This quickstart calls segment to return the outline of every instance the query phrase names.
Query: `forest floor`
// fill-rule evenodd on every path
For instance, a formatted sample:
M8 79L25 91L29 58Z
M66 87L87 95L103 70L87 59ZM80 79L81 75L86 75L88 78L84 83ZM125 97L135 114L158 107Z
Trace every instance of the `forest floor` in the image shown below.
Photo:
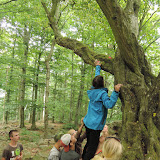
M47 139L44 139L44 124L42 121L36 122L36 125L37 129L35 130L31 130L31 124L27 122L25 122L25 128L22 128L22 129L18 127L18 122L14 121L12 121L7 124L3 125L5 124L0 123L0 160L1 158L2 152L4 148L10 141L8 137L9 130L16 129L20 132L20 141L19 141L23 146L23 153L24 155L23 160L47 160L48 155L54 144L55 143L53 138L55 134L56 134L59 132L64 132L62 123L53 123L49 122L48 127L48 135Z

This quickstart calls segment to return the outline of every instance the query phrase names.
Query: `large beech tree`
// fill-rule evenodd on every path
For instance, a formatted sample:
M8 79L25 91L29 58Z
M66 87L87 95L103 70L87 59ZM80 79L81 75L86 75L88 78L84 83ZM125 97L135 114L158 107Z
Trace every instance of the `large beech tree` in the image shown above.
M158 160L160 156L160 86L160 74L156 77L151 71L150 63L148 62L143 49L140 45L137 38L139 34L138 15L139 9L141 4L141 0L126 0L126 7L122 8L117 0L96 0L100 8L104 14L109 23L118 46L114 59L109 59L107 55L97 53L81 42L71 38L63 37L60 32L58 26L56 18L57 13L60 0L52 0L52 6L51 10L48 9L46 4L42 1L42 4L45 10L51 26L55 35L56 43L61 46L71 50L83 59L86 64L94 65L94 60L99 59L102 63L102 69L107 72L111 73L115 79L115 84L120 83L124 85L121 90L120 98L122 103L122 110L123 114L122 123L122 127L119 133L124 147L123 158L121 159L138 160L144 160L142 159L151 160Z

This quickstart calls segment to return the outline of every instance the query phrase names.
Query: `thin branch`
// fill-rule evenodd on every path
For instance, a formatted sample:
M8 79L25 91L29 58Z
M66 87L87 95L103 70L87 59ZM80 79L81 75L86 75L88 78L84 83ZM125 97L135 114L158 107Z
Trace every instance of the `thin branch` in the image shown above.
M153 16L157 11L157 10L153 13L152 14L148 20L142 25L141 30L146 24Z
M147 33L151 33L149 32L154 29L156 26L156 25L160 20L160 19L158 19L155 24L151 27L152 28L148 30ZM141 39L137 41L140 42L142 41L140 40L142 40L145 35L146 37L146 33L143 35L142 35Z
M154 42L160 38L160 36L158 37L147 46L144 50L146 51Z
M59 16L57 21L57 25L58 24L61 16L63 12L69 5L69 2L62 10L62 11Z
M139 26L139 32L137 37L141 36L140 35L140 33L142 30L141 31L142 27L142 24L149 10L149 8L145 8L144 11L142 18L140 19Z
M0 14L11 13L9 12L14 13L26 12L23 10L21 11L12 11L0 12Z
M0 3L0 5L4 5L10 3L14 1L18 1L16 0L10 0L10 1L2 3Z

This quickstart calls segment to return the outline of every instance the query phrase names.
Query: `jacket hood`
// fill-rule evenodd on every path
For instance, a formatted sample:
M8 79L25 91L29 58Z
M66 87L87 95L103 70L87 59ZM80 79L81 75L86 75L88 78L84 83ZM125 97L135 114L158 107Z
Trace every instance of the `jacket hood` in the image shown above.
M87 93L89 98L92 103L96 102L97 101L101 101L101 95L105 92L107 92L105 90L101 89L90 89L92 90L88 90Z

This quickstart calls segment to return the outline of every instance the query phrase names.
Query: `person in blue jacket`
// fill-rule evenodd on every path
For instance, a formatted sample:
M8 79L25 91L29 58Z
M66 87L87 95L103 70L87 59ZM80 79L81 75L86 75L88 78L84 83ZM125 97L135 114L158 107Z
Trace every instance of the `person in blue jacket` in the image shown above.
M115 90L114 90L109 98L108 94L108 89L106 88L104 88L104 81L102 76L100 76L101 64L101 62L97 60L95 60L96 70L95 74L95 78L93 79L92 84L91 90L88 90L87 93L90 100L88 107L88 111L86 116L84 117L83 121L85 125L86 129L86 132L87 142L84 148L82 158L84 160L89 160L94 157L95 153L99 143L99 139L100 133L103 129L104 126L106 122L107 115L108 109L113 108L115 105L117 101L119 94L120 89L122 85L123 84L118 84L114 86Z

